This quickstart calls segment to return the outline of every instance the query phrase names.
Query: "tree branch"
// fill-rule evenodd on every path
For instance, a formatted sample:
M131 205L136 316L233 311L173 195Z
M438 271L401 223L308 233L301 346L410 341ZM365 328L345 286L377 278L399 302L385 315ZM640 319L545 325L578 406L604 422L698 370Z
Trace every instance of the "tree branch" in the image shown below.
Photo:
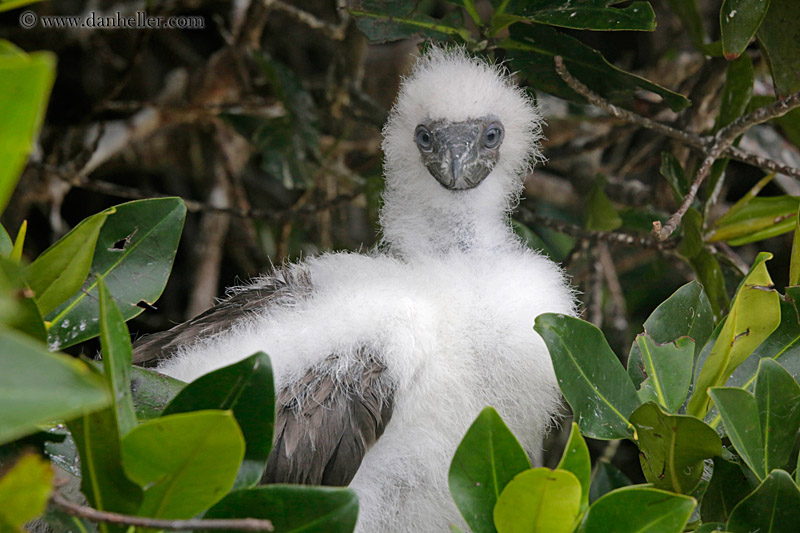
M246 518L240 519L201 519L179 520L167 520L127 515L117 513L101 511L71 502L62 496L58 491L54 491L50 500L54 506L70 515L86 519L92 522L116 524L120 525L179 531L200 529L211 530L264 531L275 531L271 521L263 519Z

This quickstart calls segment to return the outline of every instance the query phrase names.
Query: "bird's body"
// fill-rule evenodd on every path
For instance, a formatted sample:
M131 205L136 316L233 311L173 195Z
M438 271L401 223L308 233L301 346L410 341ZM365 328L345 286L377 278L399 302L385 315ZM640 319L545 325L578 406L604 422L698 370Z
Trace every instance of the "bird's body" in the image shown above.
M358 531L442 531L462 521L448 491L448 467L460 440L483 406L494 406L531 454L539 450L541 437L558 403L558 389L546 347L533 329L534 318L543 312L574 313L574 299L558 266L524 246L511 230L507 216L521 189L521 175L535 154L540 122L534 107L499 69L468 57L464 52L433 49L405 82L384 132L387 182L381 219L384 244L370 254L330 253L289 266L238 290L216 310L144 343L137 351L161 356L160 370L187 381L261 350L271 355L279 400L275 447L266 474L267 481L348 484L358 492L360 504ZM481 146L463 144L462 136L480 138Z

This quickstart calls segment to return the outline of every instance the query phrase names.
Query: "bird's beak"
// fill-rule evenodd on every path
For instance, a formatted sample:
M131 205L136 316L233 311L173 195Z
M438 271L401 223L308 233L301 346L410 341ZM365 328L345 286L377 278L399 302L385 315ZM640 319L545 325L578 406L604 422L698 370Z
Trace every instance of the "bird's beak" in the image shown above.
M483 133L486 122L482 120L469 120L464 122L436 124L431 124L431 132L433 139L433 148L429 153L422 152L423 162L433 177L444 187L451 190L467 190L478 186L489 174L495 166L497 159L497 152L481 150Z

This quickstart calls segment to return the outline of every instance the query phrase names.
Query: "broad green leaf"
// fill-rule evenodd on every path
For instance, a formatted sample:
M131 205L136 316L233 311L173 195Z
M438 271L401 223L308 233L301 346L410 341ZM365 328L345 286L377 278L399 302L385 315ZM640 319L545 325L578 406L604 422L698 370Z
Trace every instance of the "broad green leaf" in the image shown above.
M720 455L722 451L720 438L714 430L702 421L690 416L669 414L653 403L646 403L638 408L630 417L631 423L635 426L639 445L641 466L647 480L657 488L685 494L690 493L700 481L703 471L703 460Z
M718 338L710 354L700 370L693 395L690 399L687 409L688 414L701 418L709 411L707 389L725 384L735 370L777 327L780 321L779 295L774 289L765 262L772 258L771 254L762 252L757 257L750 271L741 283Z
M697 275L698 279L702 284L710 302L714 320L718 319L723 315L729 304L724 278L718 261L708 250L702 249L698 254L689 260L690 264Z
M19 458L0 478L0 531L23 531L22 526L28 521L33 519L43 513L46 507L52 488L53 471L50 462L33 453L28 453Z
M798 208L798 212L795 217L795 225L794 229L793 242L790 259L789 284L791 286L795 286L800 285L800 205Z
M579 481L581 488L580 513L584 512L588 506L591 481L591 460L588 448L585 441L581 435L577 424L573 422L569 438L557 467L559 469L571 472Z
M132 363L132 350L129 332L120 312L101 277L99 281L100 337L103 360L103 374L112 397L112 408L116 414L117 424L120 438L136 426L137 422L133 404L131 389L130 370Z
M548 313L537 316L534 328L544 340L549 350L560 388L572 408L574 416L584 435L600 439L626 438L633 436L633 428L627 418L641 403L630 379L600 330L591 324L565 315Z
M725 460L720 457L714 457L713 475L703 497L701 508L702 522L727 522L729 516L734 507L751 492L751 488L739 465Z
M451 494L465 520L475 533L496 531L493 521L493 512L496 502L507 483L519 473L531 467L529 459L519 443L495 410L488 406L480 413L467 432L458 447L452 461L449 472L449 486Z
M695 47L699 51L704 52L707 36L703 24L703 19L697 4L696 0L668 0L671 9L680 19L687 31Z
M153 370L132 366L131 371L131 385L135 409L138 419L145 420L157 418L186 384L183 382Z
M589 509L579 531L587 533L678 533L682 532L696 504L695 499L652 488L637 486L632 486L615 490L598 499Z
M73 297L45 317L52 325L49 330L49 343L53 346L64 348L99 335L99 325L95 320L99 315L97 277L103 277L120 310L124 320L130 320L156 301L162 293L171 269L180 237L186 212L185 204L178 198L160 198L147 200L139 200L115 206L115 212L109 216L98 236L90 271L93 276Z
M681 238L678 250L680 254L690 259L695 257L703 251L704 247L704 241L702 233L703 221L703 216L696 208L689 208L681 221Z
M232 487L244 454L244 438L231 412L210 410L171 415L144 422L127 434L122 441L122 454L125 470L130 478L145 488L143 501L138 514L151 517L177 519L191 518L221 500Z
M728 64L725 84L723 88L719 114L716 125L717 129L727 126L746 112L753 92L754 76L752 61L748 55L743 55ZM727 0L725 4L750 2L753 0ZM763 4L769 1L759 2Z
M66 355L50 353L45 345L16 332L0 330L0 444L39 430L37 426L53 420L63 420L104 407L111 401L99 376L93 375L87 365Z
M13 248L10 255L10 259L16 262L20 262L22 257L22 253L27 229L27 220L24 220L20 226L17 236L14 242Z
M733 533L793 533L797 531L797 527L800 522L800 491L793 481L790 475L782 470L773 470L755 491L740 502L733 510L727 525L727 530Z
M135 514L142 500L142 488L132 481L123 469L123 456L120 449L120 440L116 414L112 406L70 421L68 426L80 455L81 479L81 489L93 508L103 511L110 511L128 514ZM120 530L105 524L100 524L101 531Z
M572 473L564 470L551 470L547 468L536 468L522 472L506 485L494 509L494 520L498 533L570 533L579 514L581 503L581 484Z
M796 223L796 214L800 205L800 197L782 196L753 198L744 206L737 210L733 214L729 213L719 219L707 237L708 242L726 241L730 244L736 246L778 235L793 230Z
M596 464L594 474L592 478L589 494L589 501L592 505L596 500L612 491L632 484L622 471L604 459L600 459Z
M641 334L636 337L636 342L644 371L645 378L638 392L640 400L644 402L652 401L658 403L668 411L674 413L682 406L687 395L691 381L694 360L695 346L694 341L688 337L682 337L672 342L664 344L656 344L653 339L646 334Z
M437 20L419 12L418 8L416 3L385 0L361 0L348 10L354 16L358 27L370 41L380 43L418 36L446 39L457 36L466 41L470 40L470 32L463 27L463 21Z
M34 293L36 302L42 315L46 315L79 290L87 277L99 232L113 208L85 219L66 235L43 252L28 268L27 281Z
M772 76L777 94L781 99L800 89L800 27L797 23L800 18L800 3L795 0L771 0L769 8L756 35L762 51L766 57Z
M755 390L755 395L758 406L763 444L764 464L767 473L777 468L786 469L794 446L795 438L800 428L800 386L790 374L776 362L768 357L760 361Z
M4 323L8 327L24 333L39 341L45 342L47 337L44 323L35 302L32 297L32 293L25 283L25 268L21 265L9 258L0 257L0 323Z
M510 27L510 37L501 43L501 47L508 49L508 56L515 67L531 86L557 96L583 102L583 98L575 94L555 71L553 57L558 54L563 57L566 66L570 73L594 91L617 105L630 108L635 99L636 92L642 90L650 91L662 97L665 103L674 111L678 111L690 105L689 101L679 94L668 90L644 79L616 68L612 65L597 51L585 45L576 39L555 30L551 27L539 24L516 24Z
M721 41L726 59L731 60L741 55L760 26L770 4L769 0L724 0L720 12Z
M653 31L655 27L655 13L648 2L635 2L623 8L609 7L616 2L608 0L590 0L578 3L566 3L561 0L539 0L527 3L521 12L523 20L567 28L583 30L612 31L624 30L643 31Z
M272 445L272 441L275 406L274 385L271 364L268 356L261 351L246 359L204 375L187 385L171 402L164 411L164 415L208 409L231 410L243 434L246 445L245 457L233 488L240 488L254 486L261 480Z
M739 455L758 478L762 481L766 474L764 460L764 445L759 418L759 407L754 396L741 388L712 388L709 393L719 411L728 436Z
M612 231L619 228L622 224L622 220L604 191L604 187L606 182L606 178L601 176L597 178L585 201L585 223L586 229L594 231Z
M1 223L0 226L0 256L4 256L6 257L10 255L13 249L13 243L8 233Z
M271 520L276 532L287 533L351 533L355 525L358 512L358 499L353 489L326 487L313 487L297 485L267 485L254 488L233 491L208 511L204 517L208 519L229 518L258 518Z
M681 287L655 309L645 322L643 327L646 334L654 341L659 344L670 343L684 336L693 339L695 344L694 354L696 358L713 330L714 324L711 306L701 284L696 281L692 281ZM636 340L632 345L628 360L627 368L628 374L637 389L645 378L645 369L638 344Z
M48 52L36 52L29 54L20 53L8 54L0 54L0 116L2 120L0 127L0 159L3 163L0 167L0 214L4 211L26 162L44 116L55 74L56 56ZM0 47L7 42L0 40Z
M678 203L688 193L689 185L684 171L678 159L671 152L662 152L661 157L660 174L665 178L672 188L674 198Z

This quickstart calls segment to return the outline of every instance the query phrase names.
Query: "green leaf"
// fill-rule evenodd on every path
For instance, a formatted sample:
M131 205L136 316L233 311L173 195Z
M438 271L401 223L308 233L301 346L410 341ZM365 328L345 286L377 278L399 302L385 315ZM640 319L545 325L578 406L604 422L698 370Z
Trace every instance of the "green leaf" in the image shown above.
M443 20L436 20L418 11L417 2L399 2L387 0L360 0L353 8L349 9L351 15L355 18L357 26L371 42L380 43L419 36L441 39L447 39L457 36L466 41L470 41L470 32L463 27L463 22L456 24L449 24Z
M800 521L800 492L790 476L782 470L773 470L755 491L743 500L734 508L727 525L728 532L737 533L747 533L756 531L760 533L794 533L797 529L797 525Z
M131 386L137 419L146 420L159 417L166 407L186 384L169 376L147 369L134 366L131 370Z
M144 498L138 514L151 517L177 519L190 518L222 499L232 487L244 454L244 438L231 412L211 410L177 414L144 422L127 434L122 441L123 464L129 477L145 488Z
M794 229L793 242L790 259L789 284L791 286L800 285L800 204L798 207L798 212L795 217L795 225Z
M791 231L796 223L796 214L800 205L800 197L782 196L753 198L732 214L728 213L716 222L713 229L706 239L710 242L725 241L734 246L757 241Z
M718 338L710 354L700 370L693 395L690 399L687 409L688 414L701 418L708 412L708 402L707 389L725 384L735 370L777 327L780 321L779 295L774 289L765 262L772 258L771 254L762 252L758 256L746 277L741 283Z
M615 490L598 499L589 509L579 532L591 533L681 533L697 502L692 498L656 489L638 486L632 486Z
M24 267L10 259L0 257L0 321L10 328L22 332L39 341L45 342L47 337L44 323L37 307L25 282L25 271Z
M589 501L591 505L598 499L604 495L616 489L631 485L631 481L626 477L624 473L606 460L601 458L596 464L595 471L591 484L589 494Z
M689 261L699 280L702 284L706 293L707 293L712 311L712 316L715 320L720 318L727 307L729 303L725 285L725 280L718 261L708 250L702 249L696 256L692 257Z
M103 407L109 403L110 398L99 376L93 375L87 365L66 355L50 353L44 345L16 332L0 330L0 444L39 430L36 426L54 420L62 420Z
M53 471L48 461L33 453L28 453L19 458L16 462L0 479L0 531L22 531L22 526L28 521L33 519L43 513L46 507L52 488Z
M728 436L739 455L758 478L759 480L763 480L766 474L764 460L764 444L759 419L759 407L753 395L741 389L731 388L712 388L709 393L719 411Z
M560 388L571 407L583 434L593 438L604 439L625 438L633 436L633 428L626 418L641 404L631 381L600 330L591 324L565 315L547 313L537 317L534 328L544 340L549 350Z
M579 514L581 503L581 484L572 473L564 470L551 470L547 468L536 468L522 472L506 485L494 509L494 520L498 533L570 533Z
M585 220L586 229L596 231L612 231L619 228L622 224L622 220L604 191L604 187L607 180L603 177L598 177L595 182L586 199L585 212L586 222Z
M697 209L689 207L681 222L681 238L678 250L681 255L691 259L702 253L704 246L704 240L702 234L703 220L703 216Z
M768 11L756 35L762 51L766 57L772 76L778 97L783 98L795 92L800 90L800 27L797 23L800 18L800 4L794 0L771 0Z
M14 242L13 248L10 255L10 259L16 262L20 262L22 257L22 253L27 229L27 220L24 220L20 226L17 236Z
M4 256L6 257L10 255L13 249L13 243L8 233L1 223L0 226L0 256Z
M695 0L668 0L671 9L680 19L687 31L691 39L693 44L698 51L705 52L705 44L707 39L707 35L703 26L702 16Z
M655 403L646 403L638 408L631 416L631 423L635 426L640 450L640 462L647 481L656 487L678 493L689 494L697 485L702 477L704 460L720 455L722 451L720 438L714 430L702 421L690 416L667 414Z
M42 0L2 0L0 3L0 12L6 11L41 1Z
M129 331L118 308L114 302L102 278L99 281L100 335L101 347L103 358L103 374L112 397L112 408L116 414L117 424L120 438L136 426L137 422L132 399L130 375L130 369L132 365L132 350Z
M348 533L352 532L356 522L358 511L358 499L353 489L326 487L311 487L296 485L268 485L255 488L233 491L208 511L204 517L208 519L229 518L258 518L271 520L276 531L283 533Z
M272 440L275 408L273 375L269 357L261 351L257 353L241 361L206 374L186 386L171 402L164 411L164 415L208 409L231 410L243 434L246 445L245 457L233 488L240 488L254 486L261 480L272 445Z
M579 481L581 488L580 513L584 513L588 506L591 480L591 461L588 448L585 441L581 435L577 424L573 422L569 438L557 467L559 469L571 472Z
M628 30L637 31L653 31L655 27L655 13L648 2L635 2L623 8L608 7L616 2L605 0L589 0L578 3L566 3L561 0L539 0L528 3L522 10L523 20L574 29L585 30L610 31Z
M658 403L670 412L675 413L682 405L687 396L692 376L695 348L694 341L687 337L682 337L670 343L662 344L656 344L653 339L646 334L639 334L635 341L637 345L646 377L642 383L638 392L641 402L647 402L652 401Z
M488 406L480 413L467 432L458 447L452 461L449 472L449 486L451 494L465 520L475 533L496 531L493 521L493 512L496 502L505 486L517 474L531 467L529 459L519 443L495 410Z
M674 198L678 203L688 193L689 185L684 171L678 159L671 152L662 152L661 157L660 174L665 178L672 188Z
M182 230L186 209L182 200L178 198L160 198L147 200L139 200L115 206L115 212L109 216L98 237L90 270L94 277L68 301L61 305L45 318L53 324L49 330L49 343L53 346L64 348L89 339L99 334L99 325L95 320L99 315L97 277L103 277L123 316L126 321L140 314L145 306L136 305L141 302L152 304L160 297L169 276Z
M794 446L795 438L800 428L800 409L797 408L800 403L800 386L790 374L776 362L768 357L760 361L755 390L755 395L758 406L763 444L764 462L767 473L777 468L786 469Z
M690 105L689 101L679 94L668 90L644 79L616 68L612 65L597 51L589 47L572 37L559 32L548 26L537 24L517 24L510 27L510 37L501 43L501 47L506 48L515 70L519 70L531 86L557 96L582 102L586 101L571 90L555 71L553 60L554 55L561 55L570 73L594 91L617 105L628 108L632 106L637 91L644 90L652 92L662 97L667 105L676 112Z
M88 274L99 232L113 208L85 219L66 235L43 252L29 267L27 277L28 283L35 295L36 302L42 315L46 315L80 289Z
M681 287L666 300L657 307L644 323L644 331L653 341L659 344L671 343L684 336L694 340L694 357L696 358L713 330L714 323L711 305L700 283L693 281ZM627 367L628 374L637 389L646 377L644 365L638 343L634 341L629 355Z
M723 88L719 114L716 125L717 130L730 124L746 112L753 92L754 78L754 70L750 57L745 54L728 64L725 84ZM737 3L751 2L751 0L726 0L726 4ZM756 3L766 4L769 0Z
M0 214L4 210L28 158L34 139L38 132L44 116L55 74L56 56L48 52L36 52L31 54L18 53L12 54L0 54L0 116L3 117L0 132L0 159L3 163L0 167ZM0 40L0 48L8 41Z
M720 457L715 457L712 478L703 497L701 508L702 522L727 522L729 516L734 507L751 492L750 484L744 475L739 465L725 460Z
M726 59L731 60L739 56L745 49L758 30L766 14L770 3L769 0L724 0L719 15L723 50Z
M68 426L80 455L81 479L81 490L95 509L130 514L135 514L142 499L142 488L130 480L123 468L119 432L117 425L116 412L110 407L70 421ZM103 531L120 530L103 524L99 527Z

